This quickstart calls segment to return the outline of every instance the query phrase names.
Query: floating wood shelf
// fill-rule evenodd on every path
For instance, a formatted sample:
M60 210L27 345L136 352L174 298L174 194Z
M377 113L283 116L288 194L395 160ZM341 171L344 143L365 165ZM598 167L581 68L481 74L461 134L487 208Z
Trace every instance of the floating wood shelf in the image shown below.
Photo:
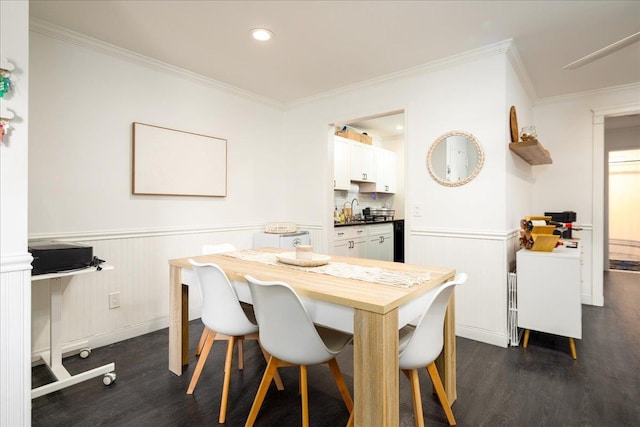
M552 160L550 155L536 139L532 141L523 141L513 142L509 144L509 148L526 161L532 165L552 164Z

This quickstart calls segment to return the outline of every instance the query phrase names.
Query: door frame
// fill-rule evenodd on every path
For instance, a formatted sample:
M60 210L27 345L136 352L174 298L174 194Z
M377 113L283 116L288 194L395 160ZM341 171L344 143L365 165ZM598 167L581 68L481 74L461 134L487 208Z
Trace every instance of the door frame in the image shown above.
M604 241L605 211L604 195L605 171L605 118L636 114L640 114L640 103L632 103L609 107L593 109L593 158L592 169L593 173L592 188L592 218L593 222L592 237L592 304L598 306L604 306L603 284L604 265L604 245L609 243Z

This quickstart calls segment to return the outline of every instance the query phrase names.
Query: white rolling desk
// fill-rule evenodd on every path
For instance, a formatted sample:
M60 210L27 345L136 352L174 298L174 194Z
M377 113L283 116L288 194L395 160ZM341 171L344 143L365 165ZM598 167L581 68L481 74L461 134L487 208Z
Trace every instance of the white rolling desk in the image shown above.
M577 248L558 247L551 252L542 252L522 249L517 252L517 297L518 327L526 329L522 347L527 347L530 330L544 332L568 337L573 358L577 359L574 338L582 339L581 282L581 250Z
M62 297L63 277L71 281L71 276L97 272L97 267L89 267L84 269L58 273L45 274L32 276L32 282L50 280L50 350L37 354L44 362L56 379L54 382L32 389L31 394L32 399L39 397L101 375L105 375L103 381L105 385L111 384L115 379L115 364L111 363L72 376L62 364L62 342L61 331ZM101 271L111 270L115 267L105 264L100 264ZM77 344L76 349L86 348L89 342L85 341ZM88 356L88 347L84 357Z

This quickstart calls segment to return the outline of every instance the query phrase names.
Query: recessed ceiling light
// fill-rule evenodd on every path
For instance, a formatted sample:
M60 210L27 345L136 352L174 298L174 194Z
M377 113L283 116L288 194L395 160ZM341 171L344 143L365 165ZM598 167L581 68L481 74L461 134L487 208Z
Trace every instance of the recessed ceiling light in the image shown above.
M396 125L396 130L403 130L404 126L403 128L403 125Z
M270 40L273 36L273 34L270 30L261 28L251 29L251 34L253 38L259 41L266 41Z

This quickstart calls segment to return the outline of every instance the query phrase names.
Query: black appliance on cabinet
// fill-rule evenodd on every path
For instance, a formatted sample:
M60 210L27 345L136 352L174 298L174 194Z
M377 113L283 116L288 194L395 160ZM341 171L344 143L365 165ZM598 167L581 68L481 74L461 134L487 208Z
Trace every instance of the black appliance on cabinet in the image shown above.
M560 235L562 239L572 239L573 224L576 220L576 213L573 211L565 211L561 212L545 212L544 215L551 217L550 225L556 225L556 230L554 230L554 234Z
M394 220L393 224L394 230L394 262L400 262L404 263L404 220Z

